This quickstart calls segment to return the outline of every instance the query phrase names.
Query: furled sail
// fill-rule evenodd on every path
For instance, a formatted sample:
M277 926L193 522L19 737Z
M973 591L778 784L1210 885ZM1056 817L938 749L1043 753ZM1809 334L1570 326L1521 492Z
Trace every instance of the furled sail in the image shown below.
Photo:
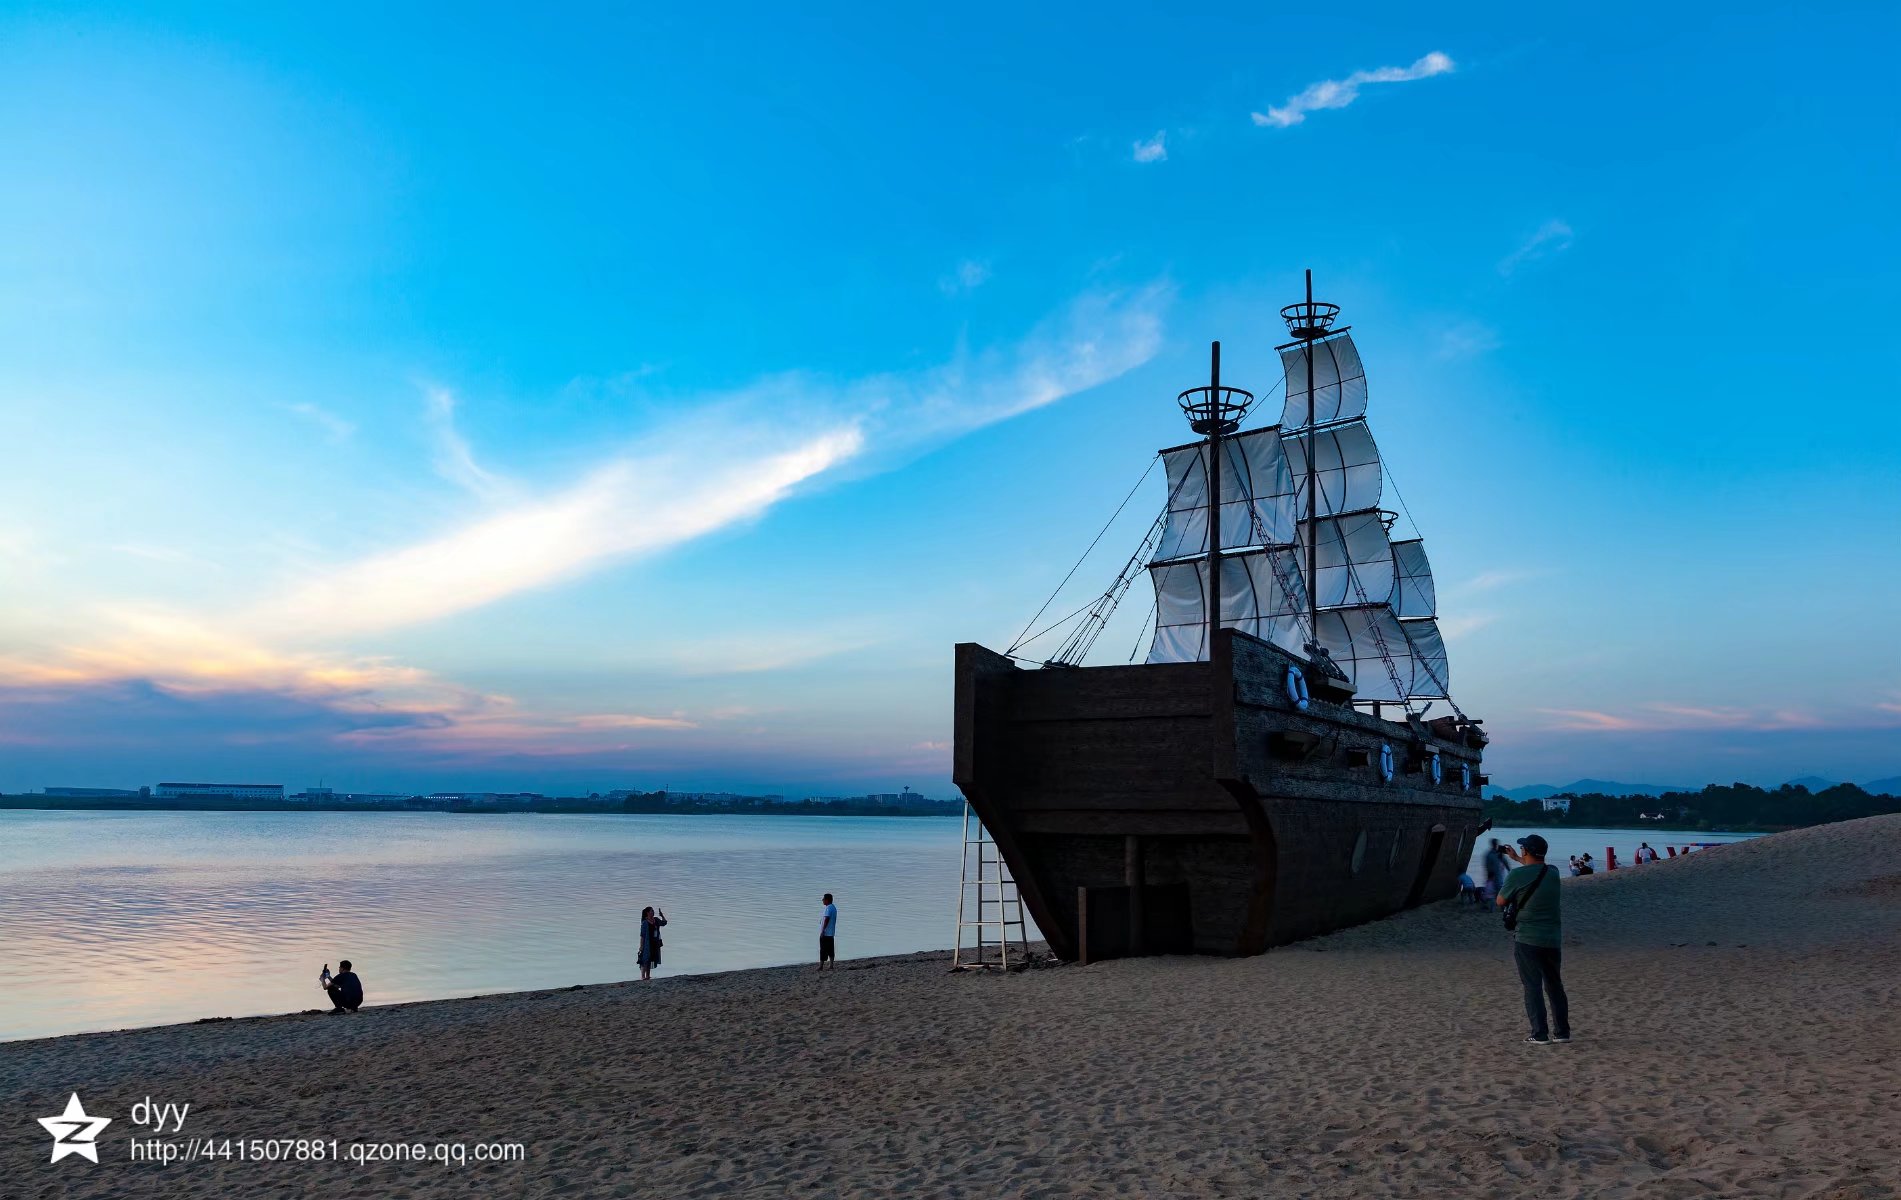
M1221 557L1221 624L1303 655L1301 624L1307 606L1294 551L1290 546L1245 551ZM1149 569L1156 595L1156 628L1148 659L1150 663L1203 661L1208 657L1206 612L1207 560L1203 557L1151 565Z
M1340 426L1287 434L1281 438L1293 480L1299 519L1306 520L1310 515L1305 483L1310 444L1315 466L1316 495L1314 505L1322 518L1378 507L1382 490L1382 469L1377 445L1364 421L1354 421Z
M1293 475L1278 430L1269 426L1221 440L1221 540L1223 549L1292 542L1295 505ZM1162 452L1170 491L1167 519L1156 557L1161 560L1206 552L1208 537L1208 447L1204 442Z
M1313 421L1308 420L1309 388L1307 347L1299 345L1282 349L1281 356L1286 373L1286 399L1281 425L1293 429L1362 417L1367 406L1367 386L1360 357L1349 333L1312 344Z

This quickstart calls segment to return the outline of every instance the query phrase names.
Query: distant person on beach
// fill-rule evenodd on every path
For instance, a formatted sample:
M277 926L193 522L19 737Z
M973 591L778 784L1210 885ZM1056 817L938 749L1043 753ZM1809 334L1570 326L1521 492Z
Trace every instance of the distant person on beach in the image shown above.
M1578 874L1583 875L1591 875L1595 873L1595 869L1592 855L1585 853L1579 860L1579 869Z
M821 898L823 906L819 935L819 970L836 969L835 956L835 942L838 913L832 894L828 893Z
M1518 840L1525 853L1506 852L1522 863L1510 873L1496 902L1501 909L1511 905L1516 913L1514 956L1523 988L1525 1009L1532 1028L1526 1041L1537 1046L1571 1041L1567 996L1561 978L1561 888L1557 870L1544 862L1549 845L1540 835L1531 834ZM1546 998L1550 1003L1550 1022L1546 1016Z
M1459 879L1460 890L1459 897L1462 905L1468 901L1477 906L1482 904L1477 884L1469 873L1462 873Z
M650 981L652 969L660 964L663 940L659 930L668 923L664 913L651 905L643 909L640 920L640 940L637 961L640 968L642 981Z
M338 974L331 978L324 989L333 1004L332 1015L357 1012L364 1000L364 993L360 978L353 972L351 960L340 960Z
M1483 867L1486 880L1486 898L1494 898L1498 895L1507 874L1506 857L1507 851L1497 838L1492 838L1483 858Z
M1658 859L1657 852L1645 842L1640 845L1636 858L1639 863L1654 862Z
M1569 859L1569 867L1573 876L1577 876L1583 873L1580 861L1577 855L1572 855Z

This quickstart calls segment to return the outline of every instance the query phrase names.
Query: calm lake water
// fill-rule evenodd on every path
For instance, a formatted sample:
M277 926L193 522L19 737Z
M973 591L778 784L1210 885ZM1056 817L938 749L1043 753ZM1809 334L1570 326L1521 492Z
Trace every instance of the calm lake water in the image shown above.
M840 953L855 957L946 947L952 942L959 868L960 819L755 816L0 812L0 1040L327 1006L314 981L321 966L352 958L374 1003L597 983L635 977L636 921L641 906L655 903L668 913L662 976L810 961L815 957L820 895L833 891L840 906ZM1734 840L1733 836L1622 830L1546 829L1557 864L1587 848L1601 860L1607 844L1626 857L1637 845ZM1507 842L1527 831L1500 829Z
M954 934L962 819L759 816L24 812L0 811L0 1040L329 1006L314 982L323 964L352 959L373 1003L596 983L636 977L637 919L642 906L656 903L669 917L660 976L815 960L821 894L836 893L841 956L855 957L948 947Z

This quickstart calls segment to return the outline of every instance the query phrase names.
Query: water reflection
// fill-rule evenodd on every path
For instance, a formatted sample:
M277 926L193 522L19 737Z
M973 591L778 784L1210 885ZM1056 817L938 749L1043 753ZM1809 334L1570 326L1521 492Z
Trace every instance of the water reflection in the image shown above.
M851 957L949 945L957 886L958 820L912 818L573 816L406 814L46 813L0 812L0 943L8 947L9 969L0 979L0 1039L305 1008L324 1002L314 980L322 964L352 958L374 1003L607 981L632 977L638 911L651 902L670 915L662 975L803 961L814 956L820 894L836 892L841 910L840 948Z

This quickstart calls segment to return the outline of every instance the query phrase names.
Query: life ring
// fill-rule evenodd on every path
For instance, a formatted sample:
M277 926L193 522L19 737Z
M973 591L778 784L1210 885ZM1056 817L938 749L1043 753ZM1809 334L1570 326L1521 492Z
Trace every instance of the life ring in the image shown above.
M1472 776L1470 764L1462 762L1460 766L1461 786L1463 790L1470 790L1472 785Z
M1441 757L1437 750L1428 752L1428 762L1430 775L1433 785L1440 785L1443 781L1443 770Z
M1380 752L1380 771L1383 781L1390 783L1394 779L1396 768L1394 751L1391 743L1383 743Z
M1312 700L1306 675L1296 666L1288 665L1285 678L1285 687L1289 701L1297 711L1307 711Z

